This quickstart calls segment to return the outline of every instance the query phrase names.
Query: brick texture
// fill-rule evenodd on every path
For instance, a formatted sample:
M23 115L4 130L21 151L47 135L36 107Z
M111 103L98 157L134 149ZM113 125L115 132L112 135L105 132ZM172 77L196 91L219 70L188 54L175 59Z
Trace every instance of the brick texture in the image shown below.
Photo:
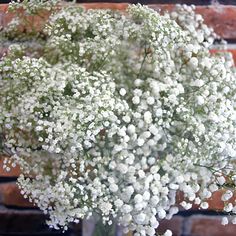
M222 37L229 40L236 40L236 6L222 5L217 5L199 6L199 4L196 8L196 12L200 14L204 17L206 24L214 28L217 33ZM83 3L82 5L88 8L107 8L119 10L124 10L128 7L128 3ZM7 8L7 4L2 4L0 10L0 19L1 25L6 25L9 21L13 15L6 14ZM160 9L164 11L173 9L174 5L172 4L150 4L149 6L155 9ZM35 18L34 21L39 29L42 24L40 18Z
M7 235L28 235L32 236L37 235L49 235L77 236L81 235L81 224L75 225L71 225L70 230L64 234L60 231L54 231L49 229L45 222L47 218L35 206L22 196L14 180L20 173L20 167L12 168L10 172L3 171L3 157L0 155L0 236ZM149 6L156 10L160 9L163 11L170 10L174 7L173 3L197 4L196 11L204 17L206 24L210 25L222 37L232 43L236 43L236 1L234 0L145 0L106 0L107 2L102 4L100 0L78 0L85 8L106 8L124 11L127 7L128 3L137 3L137 2L149 4ZM224 226L220 224L222 214L223 204L221 201L222 190L215 193L209 201L209 211L198 211L197 207L187 215L184 211L175 216L170 220L162 220L156 233L163 234L168 229L173 230L173 236L236 236L236 226L232 225ZM7 9L7 4L0 4L0 27L5 26L13 16L6 13ZM34 24L40 29L44 23L40 18L33 18ZM0 44L0 58L7 52L7 48ZM236 65L236 46L228 50L232 54ZM48 16L48 13L44 12L45 20ZM10 2L6 0L2 0L0 3ZM218 52L218 50L212 50L213 54ZM210 215L212 212L218 215ZM233 202L236 198L232 198Z
M0 46L0 58L7 52L7 48L2 46Z
M6 205L7 206L26 207L34 207L33 203L31 203L25 198L20 194L20 190L15 182L10 182L6 183L1 183L0 186L0 204Z
M180 236L182 235L182 231L184 220L185 219L181 216L175 216L170 220L164 220L160 221L160 224L157 230L157 233L160 234L164 234L167 229L170 229L172 231L173 235L174 236Z
M221 200L222 194L226 191L224 190L220 190L218 191L213 193L212 197L209 200L208 198L209 210L214 210L219 211L223 210L224 206L224 204ZM235 198L236 197L232 198L230 202L232 202L232 204L235 199Z
M236 6L220 6L216 5L218 6L196 6L196 12L202 15L204 19L206 24L211 27L214 28L215 32L221 36L221 37L229 40L236 39ZM170 4L162 4L164 5L162 5L154 4L149 6L156 10L160 9L163 11L167 10L170 11L173 9L174 5Z
M231 224L224 226L221 223L221 217L219 216L211 216L193 215L195 216L191 216L186 220L185 225L185 235L198 236L235 236L236 234L236 225Z
M228 49L227 51L231 53L234 60L236 66L236 49ZM211 51L213 54L219 52L223 52L223 50L213 50L215 49L211 50Z
M5 171L7 170L3 169L3 162L5 158L6 158L8 157L0 156L0 177L15 177L19 176L20 172L20 170L19 166L18 166L14 168L12 167L10 171Z

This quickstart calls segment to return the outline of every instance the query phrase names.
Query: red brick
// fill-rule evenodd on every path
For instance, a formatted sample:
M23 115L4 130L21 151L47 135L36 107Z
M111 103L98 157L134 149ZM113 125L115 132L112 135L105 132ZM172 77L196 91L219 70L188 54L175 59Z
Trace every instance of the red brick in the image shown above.
M236 66L236 49L228 49L227 52L228 50L231 54L232 52L232 55Z
M186 220L185 225L185 230L184 235L199 236L235 236L236 234L236 225L231 224L224 226L221 223L221 217L219 216L211 216L197 215L193 215L195 216L191 216Z
M200 14L202 15L204 19L206 24L211 27L214 28L215 32L225 39L235 39L236 37L236 6L231 6L221 5L217 6L213 5L211 6L196 6L196 13ZM166 11L170 11L174 8L174 4L153 4L149 6L156 10L160 9L163 11L168 10Z
M40 11L40 16L29 16L27 17L27 21L31 23L26 26L27 27L20 27L19 30L22 31L26 29L26 30L34 28L36 31L40 31L45 23L49 16L49 12L47 11L42 11L41 13ZM12 13L7 12L8 10L8 4L0 4L0 27L5 27L11 20L14 16L14 14ZM18 10L19 13L22 13L22 10ZM21 15L18 16L22 17Z
M200 6L196 8L196 12L202 15L206 22L206 24L214 28L215 32L219 34L222 37L226 39L235 39L236 37L236 6L228 6L218 5L220 6L216 6L204 7Z
M20 169L19 166L14 167L16 168L11 167L11 169L8 173L4 168L3 170L3 162L5 158L6 158L8 157L0 156L0 177L18 177L20 173Z
M235 64L236 66L236 49L228 49L227 51L231 53L233 57ZM214 49L210 51L213 53L213 54L219 52L224 52L224 50L216 50Z
M0 204L7 206L28 207L34 207L33 203L31 203L21 195L20 190L15 182L11 182L9 183L4 183L0 184Z
M219 190L213 193L211 198L207 200L208 204L209 204L209 208L207 209L212 210L219 211L223 210L224 206L224 202L221 200L222 194L226 191L224 190Z
M160 224L157 230L158 234L162 234L168 229L172 231L173 235L174 236L178 236L182 235L182 231L183 221L184 218L180 216L174 216L172 219L168 220L162 220L161 219Z
M10 21L13 16L12 14L8 13L7 14L8 4L1 4L0 7L0 26L4 26Z
M83 6L87 9L106 9L119 10L123 11L127 8L129 4L127 3L82 3Z
M211 197L210 198L206 200L208 202L209 206L207 210L217 211L218 212L222 212L224 207L224 203L221 199L222 196L226 190L227 189L222 189L213 193ZM177 204L181 203L184 199L183 193L178 191L176 200ZM200 209L202 210L199 205L193 204L192 208L189 210L196 210ZM228 202L233 203L235 203L236 201L236 192L234 195ZM182 208L181 206L181 210L185 210Z
M200 14L204 17L206 24L214 28L217 33L222 37L228 39L236 39L236 6L221 5L217 6L196 6L196 12ZM83 6L88 9L89 8L93 9L98 8L107 8L116 10L120 10L124 11L128 5L127 3L84 3ZM6 25L6 24L12 16L12 15L6 13L7 8L7 4L2 4L0 7L0 25ZM175 4L150 4L149 6L155 9L167 10L171 11ZM40 18L35 18L35 21L40 21ZM42 23L37 24L41 27Z
M4 54L8 53L7 52L7 47L0 47L0 58L4 56Z

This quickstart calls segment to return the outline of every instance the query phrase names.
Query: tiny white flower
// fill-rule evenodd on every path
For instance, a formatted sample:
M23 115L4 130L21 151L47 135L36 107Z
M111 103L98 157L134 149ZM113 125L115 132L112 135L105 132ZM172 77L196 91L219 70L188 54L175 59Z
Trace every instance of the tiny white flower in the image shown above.
M121 96L124 96L126 94L126 90L123 88L121 88L119 92Z
M149 124L150 123L152 122L152 116L151 112L147 111L144 113L144 121Z
M228 218L226 217L222 217L221 223L222 225L226 225L230 222L228 222Z
M172 236L172 232L170 230L166 230L166 231L163 236Z
M140 102L140 98L138 96L134 96L132 99L133 104L139 104Z

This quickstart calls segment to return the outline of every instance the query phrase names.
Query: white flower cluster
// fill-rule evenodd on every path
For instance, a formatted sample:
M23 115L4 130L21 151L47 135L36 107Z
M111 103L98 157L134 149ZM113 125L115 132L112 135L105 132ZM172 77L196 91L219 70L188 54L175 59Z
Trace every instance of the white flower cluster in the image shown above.
M236 71L231 57L227 55L211 55L209 50L216 36L203 22L199 15L195 15L193 7L177 6L176 11L163 15L141 5L131 5L126 14L105 10L87 10L77 7L65 7L51 17L45 30L47 37L43 53L35 58L19 55L19 46L12 46L8 55L4 57L0 63L0 114L0 130L4 137L4 146L11 151L13 164L17 163L22 167L23 173L18 179L22 194L38 205L50 218L49 224L56 229L62 227L66 229L69 222L77 222L81 218L87 218L95 212L101 215L104 223L111 224L114 218L124 226L124 232L133 231L135 236L154 235L161 219L169 219L178 212L180 206L189 210L195 203L202 209L208 209L207 201L216 190L225 189L221 199L225 204L224 210L233 216L224 219L222 223L227 223L228 219L235 223L236 204L231 201L234 194L236 181L235 165L236 149ZM181 203L175 195L182 191L184 199ZM165 235L172 235L169 229ZM5 163L5 167L9 168L10 163Z
M12 0L9 4L8 9L9 11L24 10L26 14L30 14L31 15L36 13L40 13L38 12L44 10L50 11L57 5L59 1L57 0L49 0L51 1L43 0L22 0L24 1L18 0Z
M13 41L25 40L29 37L32 42L40 35L39 30L44 26L40 25L47 19L50 12L56 11L59 6L59 0L49 0L51 1L45 0L12 0L8 5L7 11L15 15L13 18L5 27L0 27L0 41L2 44L5 43L6 39Z

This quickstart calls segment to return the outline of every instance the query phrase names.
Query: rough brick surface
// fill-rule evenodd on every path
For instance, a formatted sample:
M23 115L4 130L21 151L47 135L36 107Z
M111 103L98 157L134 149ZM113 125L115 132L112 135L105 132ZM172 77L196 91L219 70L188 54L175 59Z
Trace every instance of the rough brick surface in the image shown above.
M9 172L4 169L3 168L3 162L6 157L2 156L0 156L0 177L15 177L19 176L20 172L20 170L19 166L18 166L14 168L13 169L13 166Z
M226 50L231 53L233 57L235 64L236 66L236 49L231 49ZM211 51L213 54L218 52L222 52L222 50L213 50L215 49L211 50ZM236 44L235 47L236 48Z
M170 220L163 220L161 221L159 226L157 230L158 233L161 234L165 233L166 230L169 229L173 232L173 236L181 236L182 232L183 222L184 218L180 216L175 216Z
M203 17L208 25L214 28L216 32L217 33L221 36L226 39L235 39L236 37L236 6L226 6L218 5L220 6L202 7L202 6L197 7L196 11L203 16Z
M187 4L204 5L211 4L211 0L109 0L109 2L117 3L128 2L134 4L138 3L145 4L157 4L155 3L162 4L174 4L172 3L179 4ZM100 2L104 2L104 0L77 0L78 3L85 3Z
M219 216L209 216L195 215L190 217L189 217L185 223L185 235L198 236L235 236L236 234L236 225L230 224L224 227L221 223L221 217Z
M196 12L202 15L205 20L206 24L214 28L216 32L217 33L222 37L226 39L236 39L236 6L220 5L211 5L209 6L197 6L196 8ZM125 10L128 4L127 3L121 4L123 3L110 4L112 3L84 3L83 5L87 8L108 8L121 10ZM167 10L171 11L172 8L173 10L174 5L172 4L150 4L149 6L156 10L160 9L163 10Z
M226 190L220 190L218 191L213 193L212 197L207 201L209 205L209 210L214 210L219 211L223 210L224 206L224 204L221 199L222 195L225 191ZM235 199L233 198L230 200L232 201Z
M153 4L157 3L161 4L165 3L174 4L172 3L187 4L204 5L209 5L213 3L215 3L215 5L222 4L234 5L236 4L235 0L220 0L216 1L210 0L157 0L124 0L106 0L106 2L111 2L115 3L120 2L139 3L146 4ZM101 2L101 0L77 0L77 2L81 3L96 2ZM4 0L6 1L8 0Z
M206 24L214 28L217 33L221 36L226 39L236 39L236 6L222 5L211 5L207 6L196 6L196 12L200 14L204 17ZM82 3L87 8L105 8L121 10L125 10L129 3ZM0 10L0 24L5 26L11 17L11 15L7 14L6 15L7 5L2 3ZM150 4L149 6L155 9L169 10L173 9L174 5L172 4ZM36 17L35 21L40 21L40 17L38 20ZM41 22L38 22L39 27L41 24Z
M236 49L229 49L228 51L231 52L236 66ZM236 44L235 47L236 48Z
M209 206L207 210L205 210L201 209L199 205L197 205L193 204L193 208L192 206L191 210L196 211L200 209L201 211L206 212L210 210L210 211L214 211L219 213L219 215L221 211L223 211L224 206L224 202L222 202L221 198L223 193L227 190L219 190L215 192L214 192L210 198L206 200L208 202ZM233 196L229 202L233 203L235 199Z
M15 182L11 182L13 183L1 183L0 186L0 204L2 204L8 206L27 207L33 207L35 206L31 203L20 194L20 190Z
M219 1L211 0L158 0L158 3L170 3L189 4L201 5L216 4L221 4L236 5L236 4L235 0L217 0ZM140 3L144 4L157 3L157 0L125 0L125 2L134 3ZM85 3L92 2L104 2L104 0L78 0L75 2L82 3L87 2ZM120 2L124 2L124 0L109 0L109 2L113 2L115 3ZM1 3L8 3L11 1L9 0L1 0ZM68 1L70 0L66 0Z
M196 6L196 12L202 15L207 25L212 27L215 31L218 34L222 37L226 39L236 39L236 6L214 5L210 5L208 6ZM168 4L153 4L149 6L156 10L160 9L164 11L166 10L170 11L173 9L174 5Z
M7 48L5 47L0 46L0 59L3 55L4 57L4 55L7 51Z

